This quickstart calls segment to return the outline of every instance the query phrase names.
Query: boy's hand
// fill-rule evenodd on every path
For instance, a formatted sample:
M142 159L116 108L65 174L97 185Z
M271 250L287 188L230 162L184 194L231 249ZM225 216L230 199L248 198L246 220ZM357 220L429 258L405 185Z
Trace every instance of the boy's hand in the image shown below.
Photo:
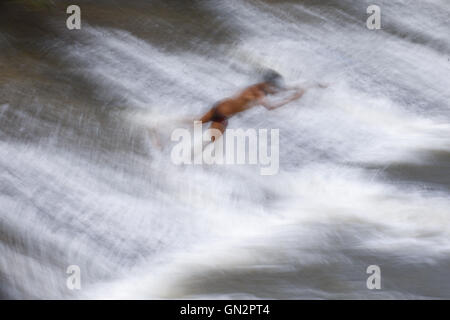
M301 88L292 96L293 99L297 99L301 97L304 94L305 90Z
M316 83L312 83L305 85L307 86L304 86L305 89L320 88L328 88L329 86L329 84L328 83L324 83L314 82Z

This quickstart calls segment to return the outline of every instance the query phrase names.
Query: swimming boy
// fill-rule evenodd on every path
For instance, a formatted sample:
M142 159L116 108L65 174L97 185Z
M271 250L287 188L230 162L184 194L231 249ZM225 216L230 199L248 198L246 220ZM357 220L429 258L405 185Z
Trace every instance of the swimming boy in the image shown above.
M203 123L212 122L210 128L219 130L223 134L227 126L229 118L238 113L246 110L258 105L261 105L270 110L278 108L301 97L309 87L302 88L298 87L291 87L291 88L284 86L282 75L270 69L265 75L263 81L248 87L234 97L227 98L215 104L200 120ZM293 90L295 91L292 95L281 102L272 105L266 100L266 96ZM324 88L326 86L318 84L317 86ZM215 137L213 135L210 140L214 141Z

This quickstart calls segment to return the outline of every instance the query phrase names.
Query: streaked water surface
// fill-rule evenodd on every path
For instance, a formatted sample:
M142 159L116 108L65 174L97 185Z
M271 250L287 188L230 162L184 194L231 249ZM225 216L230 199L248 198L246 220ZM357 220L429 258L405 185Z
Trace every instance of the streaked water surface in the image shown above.
M82 30L69 32L65 26L67 0L49 8L25 7L1 2L0 14L0 296L4 298L124 298L128 299L231 298L319 299L354 298L450 298L450 105L450 3L446 0L398 1L378 0L382 13L382 30L370 31L366 27L368 0L228 1L86 1L78 0L82 13ZM229 128L276 128L280 130L280 172L274 176L260 176L259 166L176 166L170 162L170 132L177 126L172 119L199 116L217 101L258 80L262 68L276 68L292 85L317 80L331 84L326 90L310 90L302 99L273 112L257 107L232 119ZM366 267L378 264L382 273L382 290L366 289ZM82 290L68 291L66 269L70 264L81 267ZM156 132L164 147L156 148L153 140Z

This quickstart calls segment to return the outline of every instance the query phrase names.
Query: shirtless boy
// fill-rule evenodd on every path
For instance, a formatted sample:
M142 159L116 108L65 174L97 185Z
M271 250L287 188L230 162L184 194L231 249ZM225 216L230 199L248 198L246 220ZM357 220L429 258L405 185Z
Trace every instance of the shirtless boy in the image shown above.
M203 123L212 122L210 128L213 129L217 129L223 134L227 126L229 118L238 113L246 110L258 105L261 105L270 110L278 108L290 102L300 98L305 92L306 88L295 87L291 88L285 87L283 84L283 77L275 71L271 70L265 73L263 81L248 87L234 97L224 99L215 104L200 120ZM270 105L266 99L267 96L287 91L291 91L295 91L292 95L283 101L274 105ZM318 84L317 86L324 88L326 86ZM211 140L214 141L215 136L211 136Z

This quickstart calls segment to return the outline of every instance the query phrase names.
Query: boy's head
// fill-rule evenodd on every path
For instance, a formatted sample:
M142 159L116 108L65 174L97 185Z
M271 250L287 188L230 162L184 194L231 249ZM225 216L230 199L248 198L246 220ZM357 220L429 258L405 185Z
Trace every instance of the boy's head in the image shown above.
M284 87L284 81L282 76L277 72L271 69L270 69L266 71L263 76L263 81L268 84L272 86L280 89Z

